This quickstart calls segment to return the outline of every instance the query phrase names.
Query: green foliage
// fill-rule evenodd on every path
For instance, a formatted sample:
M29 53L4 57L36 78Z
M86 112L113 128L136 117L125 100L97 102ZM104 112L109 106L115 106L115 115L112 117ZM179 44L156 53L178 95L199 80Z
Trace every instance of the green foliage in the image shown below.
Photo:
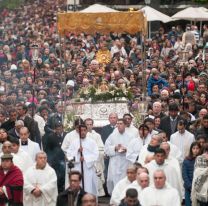
M79 98L83 98L85 100L93 102L104 102L109 101L107 100L114 101L120 100L123 98L127 98L125 99L131 100L133 97L132 93L127 89L125 88L118 88L114 86L110 86L108 90L106 91L102 91L98 88L95 88L94 86L90 86L87 88L82 89L78 92L79 94Z
M24 0L4 0L0 1L0 8L14 9L19 7L20 5L24 3Z

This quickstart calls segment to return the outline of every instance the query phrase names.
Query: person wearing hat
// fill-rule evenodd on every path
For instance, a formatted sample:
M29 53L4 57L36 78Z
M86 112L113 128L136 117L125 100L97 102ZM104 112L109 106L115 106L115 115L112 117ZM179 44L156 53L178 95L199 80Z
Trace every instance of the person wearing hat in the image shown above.
M151 138L151 136L149 132L149 127L147 125L143 124L141 125L140 125L138 130L139 132L138 136L137 137L132 139L128 145L127 150L126 158L133 163L134 163L138 160L140 151L144 144L148 144L150 142Z
M150 97L152 93L152 89L153 85L158 85L160 90L165 87L168 87L168 82L166 80L159 76L159 72L158 69L154 68L151 71L152 75L149 78L147 82L147 86L148 94Z
M163 119L162 117L160 124L159 129L165 132L166 132L168 139L170 139L170 136L177 131L177 125L178 121L182 119L178 114L179 112L179 108L177 104L175 103L171 103L169 106L169 115L164 117Z
M0 176L0 205L7 205L9 202L9 205L14 205L23 206L23 175L21 171L18 167L13 164L13 156L10 154L3 154L1 157Z
M59 122L63 123L64 120L63 119L64 105L66 104L62 101L58 101L60 102L57 102L56 107L56 112L55 112L51 114L50 115L44 129L45 129L45 132L47 135L54 132L55 126L56 123Z

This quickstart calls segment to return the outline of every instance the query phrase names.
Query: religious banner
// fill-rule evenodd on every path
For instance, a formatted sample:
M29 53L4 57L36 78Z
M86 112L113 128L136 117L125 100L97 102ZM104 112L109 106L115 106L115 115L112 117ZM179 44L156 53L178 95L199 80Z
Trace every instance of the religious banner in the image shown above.
M135 12L119 12L97 13L84 13L76 12L62 13L58 13L58 30L60 35L64 35L69 32L73 32L78 33L84 32L90 34L94 34L97 32L104 34L107 34L111 32L124 33L134 34L138 32L143 32L141 33L146 34L147 28L147 22L146 18L143 13L144 12L137 11Z

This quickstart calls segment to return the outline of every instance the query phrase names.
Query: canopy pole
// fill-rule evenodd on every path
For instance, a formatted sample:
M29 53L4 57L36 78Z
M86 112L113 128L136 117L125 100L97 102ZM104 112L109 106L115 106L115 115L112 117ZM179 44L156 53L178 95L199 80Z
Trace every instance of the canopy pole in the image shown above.
M202 34L202 21L200 21L200 37Z
M149 21L148 23L149 29L148 27L149 33L149 39L151 39L151 21Z

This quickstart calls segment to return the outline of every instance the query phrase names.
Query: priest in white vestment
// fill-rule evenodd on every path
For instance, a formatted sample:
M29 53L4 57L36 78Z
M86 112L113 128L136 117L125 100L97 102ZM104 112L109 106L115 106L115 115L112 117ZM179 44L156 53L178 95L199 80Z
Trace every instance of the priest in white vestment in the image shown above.
M57 184L57 177L54 169L50 167L47 163L47 156L45 152L38 152L36 156L36 164L35 164L27 170L27 171L24 175L24 196L23 201L25 206L55 206L58 193Z
M162 132L159 133L159 134L161 137L163 141L163 142L167 142L170 146L170 151L169 156L172 157L176 158L179 162L181 165L183 161L182 153L178 147L174 144L169 141L168 140L166 133L162 131Z
M140 125L139 130L139 136L138 134L137 138L133 138L130 142L127 148L126 158L133 163L134 163L138 160L140 152L142 148L145 144L149 144L151 139L151 135L150 135L148 126L144 125Z
M116 184L122 179L126 176L126 171L128 166L130 162L126 158L126 153L129 142L134 138L136 137L132 136L128 136L130 135L125 132L125 127L124 120L120 118L117 122L117 129L113 131L113 132L107 139L105 143L105 154L110 157L109 158L109 163L107 179L107 185L108 193L111 194Z
M121 200L120 198L121 194L127 186L131 184L136 178L136 166L134 165L129 165L127 169L127 176L119 181L114 188L112 193L110 201L110 205L119 205Z
M125 188L124 189L120 194L120 198L118 199L122 200L125 196L127 190L131 188L133 188L137 190L138 194L140 194L143 189L149 186L150 181L149 179L149 175L147 174L147 170L144 170L144 168L138 168L137 171L137 176L135 181L134 181Z
M65 154L66 156L67 152L67 151L72 141L76 140L80 138L79 135L79 125L84 123L82 119L76 119L74 122L74 127L75 129L70 132L66 134L62 143L61 148ZM69 184L68 179L68 170L67 163L66 163L65 180L65 189L67 188Z
M128 135L129 133L129 136L138 137L138 133L139 133L137 128L134 126L132 122L133 118L131 115L132 114L127 113L123 115L123 117L125 124L126 128L125 130Z
M170 185L166 184L166 176L163 170L156 170L153 175L154 175L154 184L153 184L146 188L140 193L139 198L140 204L143 206L181 206L179 195L176 189L171 187Z
M29 154L33 161L34 162L35 162L35 158L37 153L40 152L40 148L39 144L29 139L30 134L28 128L26 127L22 127L20 130L20 148Z
M94 129L93 131L93 126L94 122L93 119L89 118L88 118L84 121L88 131L87 135L88 137L95 141L98 147L99 152L99 156L98 160L95 164L96 171L98 178L98 194L99 196L103 196L105 195L105 191L104 190L103 185L105 181L104 176L104 145L100 134L98 134Z
M177 190L180 196L180 197L182 201L182 186L180 177L178 177L178 174L176 170L173 166L169 165L168 162L165 161L166 155L166 153L164 149L163 149L160 148L155 151L154 160L151 161L147 164L144 166L148 169L150 178L150 184L153 183L154 177L154 172L159 169L164 171L166 178L167 181L171 186Z
M20 148L20 143L18 139L16 138L10 138L10 141L12 145L11 146L11 150L14 155L14 161L15 165L19 167L24 174L30 166L31 167L34 164L32 159L30 155L29 156L27 152L26 152Z
M156 134L157 135L153 135L150 141L150 143L143 146L140 152L138 162L143 166L149 161L146 159L150 159L151 160L153 158L155 150L158 148L162 141L162 137L161 139L160 135Z
M180 150L181 151L183 160L188 156L191 144L195 141L195 139L194 135L185 129L185 122L182 120L180 120L177 125L177 129L179 130L170 136L170 142L178 147Z
M164 149L166 153L166 158L165 160L170 166L174 167L177 173L178 179L179 177L179 182L181 183L181 187L183 187L182 171L181 170L180 164L178 160L179 159L173 158L175 157L170 156L170 146L168 142L163 142L160 146L160 148Z
M81 125L80 128L81 139L77 139L71 142L67 151L67 158L70 159L75 158L75 166L73 169L77 170L81 172L81 162L83 163L84 177L84 187L83 189L87 192L96 195L98 195L98 183L97 178L95 165L99 157L99 153L98 148L96 142L88 137L87 136L87 128L85 125ZM80 156L82 152L83 156Z

